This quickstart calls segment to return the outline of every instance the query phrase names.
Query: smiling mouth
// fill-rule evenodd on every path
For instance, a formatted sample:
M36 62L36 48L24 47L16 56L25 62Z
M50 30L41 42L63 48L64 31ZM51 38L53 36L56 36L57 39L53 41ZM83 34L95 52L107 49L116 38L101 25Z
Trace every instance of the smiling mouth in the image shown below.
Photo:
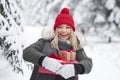
M69 34L59 34L62 36L67 36Z

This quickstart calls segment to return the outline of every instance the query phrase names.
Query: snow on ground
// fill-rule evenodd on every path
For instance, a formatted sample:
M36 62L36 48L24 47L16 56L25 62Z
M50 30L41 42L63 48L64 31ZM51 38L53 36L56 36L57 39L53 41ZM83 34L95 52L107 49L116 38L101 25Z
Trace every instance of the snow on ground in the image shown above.
M119 51L120 53L119 47L120 49L120 43L109 43L111 44L105 43L107 44L103 43L105 44L101 43L88 43L88 44L85 48L85 50L89 57L90 56L92 58L93 62L93 68L90 74L82 75L79 76L79 80L119 80L120 70L120 56Z
M119 50L120 46L120 43L102 43L92 42L88 42L84 49L85 49L86 52L88 56L92 58L93 62L93 67L92 71L88 74L83 75L79 75L79 80L119 80L120 70L120 53L119 55L120 49ZM25 46L27 46L36 41L41 37L41 32L43 28L39 27L25 27L24 35L23 37L25 41ZM26 77L28 77L27 75Z

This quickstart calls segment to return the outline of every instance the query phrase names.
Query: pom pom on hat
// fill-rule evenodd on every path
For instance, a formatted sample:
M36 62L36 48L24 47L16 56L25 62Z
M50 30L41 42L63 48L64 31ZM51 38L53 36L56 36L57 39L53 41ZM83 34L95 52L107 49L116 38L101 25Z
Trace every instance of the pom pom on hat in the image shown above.
M64 14L69 14L69 9L67 8L63 8L61 12L59 13Z
M73 17L72 17L68 8L63 8L60 12L60 14L58 14L55 20L54 29L55 31L57 27L62 24L66 24L70 26L73 30L74 32L75 30L75 29Z

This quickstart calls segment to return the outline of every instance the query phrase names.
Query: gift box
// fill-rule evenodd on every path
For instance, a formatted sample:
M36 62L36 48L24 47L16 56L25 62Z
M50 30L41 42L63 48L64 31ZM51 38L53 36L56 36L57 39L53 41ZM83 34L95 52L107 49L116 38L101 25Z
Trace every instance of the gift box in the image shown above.
M62 60L67 61L71 61L75 60L76 54L76 53L71 50L62 50L64 51L60 50L58 54L61 58Z
M68 64L77 64L79 62L75 60L75 56L76 56L75 52L69 51L59 51L58 55L57 53L51 53L49 56L49 57L57 59L61 61L61 64L65 65ZM50 74L58 75L60 74L56 74L56 73L44 68L44 67L39 66L38 71L39 73Z

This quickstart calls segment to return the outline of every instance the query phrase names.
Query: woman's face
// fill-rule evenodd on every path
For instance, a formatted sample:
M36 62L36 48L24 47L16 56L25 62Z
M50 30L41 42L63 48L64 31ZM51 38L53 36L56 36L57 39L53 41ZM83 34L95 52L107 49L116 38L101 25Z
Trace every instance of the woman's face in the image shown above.
M61 25L57 27L58 37L62 40L68 40L70 36L71 32L71 27L67 25L63 24L64 25Z

